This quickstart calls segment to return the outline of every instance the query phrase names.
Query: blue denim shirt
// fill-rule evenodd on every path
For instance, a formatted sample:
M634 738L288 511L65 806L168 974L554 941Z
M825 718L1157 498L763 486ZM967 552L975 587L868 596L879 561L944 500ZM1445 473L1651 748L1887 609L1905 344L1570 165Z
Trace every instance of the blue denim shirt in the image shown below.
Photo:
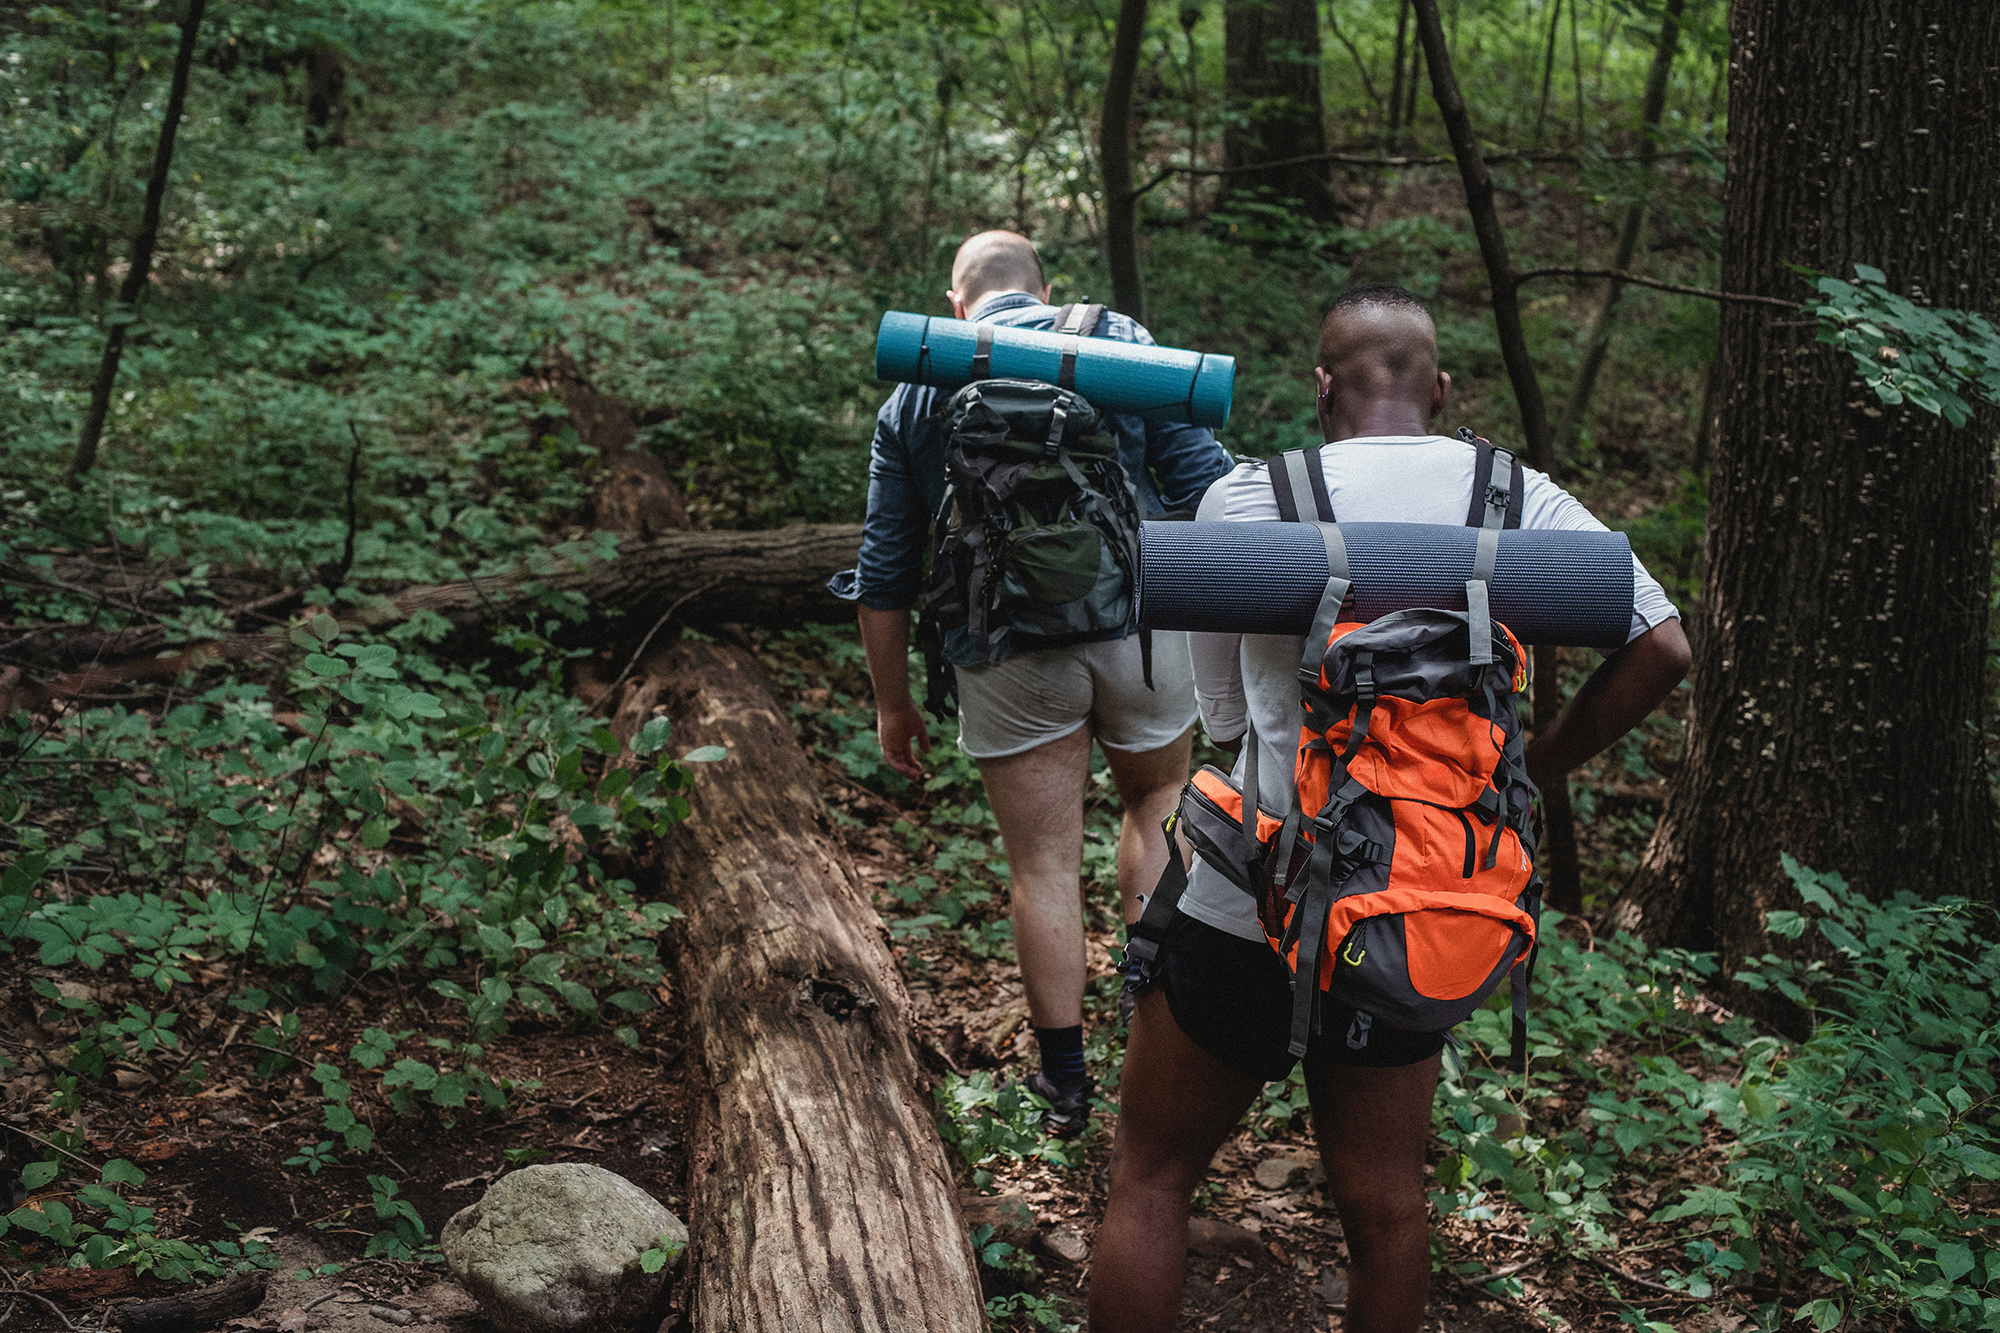
M932 415L941 407L939 389L905 384L896 389L881 408L872 441L866 516L857 568L835 576L828 585L836 595L878 610L909 609L919 598L931 525L946 492L945 431ZM1108 420L1117 439L1121 463L1138 491L1142 517L1158 519L1170 511L1193 512L1210 484L1230 470L1234 462L1208 428L1148 421L1133 415L1109 415ZM1051 328L1059 310L1022 291L989 296L969 313L974 320L1035 329ZM1147 330L1123 314L1109 311L1100 327L1106 337L1149 345L1154 341ZM961 629L945 633L945 657L957 666L985 660Z

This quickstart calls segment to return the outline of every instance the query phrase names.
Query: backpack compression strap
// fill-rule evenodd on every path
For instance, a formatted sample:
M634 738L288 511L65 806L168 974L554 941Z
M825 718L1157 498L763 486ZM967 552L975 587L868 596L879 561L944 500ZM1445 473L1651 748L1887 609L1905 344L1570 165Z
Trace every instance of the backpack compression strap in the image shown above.
M977 324L975 334L975 351L971 365L971 379L975 381L991 378L991 354L993 343L993 330L989 323L982 321Z

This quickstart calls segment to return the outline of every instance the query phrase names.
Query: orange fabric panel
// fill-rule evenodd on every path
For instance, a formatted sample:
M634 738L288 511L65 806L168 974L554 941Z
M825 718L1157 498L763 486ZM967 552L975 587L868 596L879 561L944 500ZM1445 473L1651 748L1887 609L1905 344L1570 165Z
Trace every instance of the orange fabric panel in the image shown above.
M1509 902L1479 893L1441 893L1435 889L1383 889L1378 893L1360 893L1337 902L1326 918L1326 940L1330 946L1320 957L1320 988L1334 980L1334 965L1340 961L1340 942L1365 919L1402 913L1405 946L1410 954L1410 983L1430 999L1454 999L1471 993L1500 960L1500 951L1510 936L1509 927L1518 927L1534 940L1534 918ZM1486 917L1498 944L1486 947L1487 931L1472 931L1470 921L1440 921L1440 936L1449 938L1425 964L1435 971L1430 977L1418 974L1418 943L1410 935L1410 924L1426 913L1451 913L1456 917ZM1451 995L1432 995L1425 985L1449 985L1485 953L1477 980ZM1289 959L1296 972L1299 957Z
M1216 773L1203 769L1197 771L1191 780L1207 799L1240 822L1243 808L1243 794ZM1268 841L1282 829L1282 820L1270 815L1263 810L1260 805L1257 814L1257 835L1260 842Z
M1347 769L1370 790L1387 797L1423 800L1459 808L1473 804L1491 781L1506 739L1500 727L1476 716L1463 698L1443 698L1417 703L1391 696L1376 699L1368 731ZM1344 750L1353 729L1352 717L1336 724L1327 731L1327 744Z
M1437 1000L1456 1000L1471 994L1489 977L1515 933L1509 924L1460 912L1429 911L1404 917L1407 970L1412 987L1421 995Z

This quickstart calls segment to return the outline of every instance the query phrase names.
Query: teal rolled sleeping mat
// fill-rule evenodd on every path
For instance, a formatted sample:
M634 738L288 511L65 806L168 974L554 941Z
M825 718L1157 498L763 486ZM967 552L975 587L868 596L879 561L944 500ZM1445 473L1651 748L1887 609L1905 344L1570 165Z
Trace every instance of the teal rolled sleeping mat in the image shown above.
M1065 354L1074 356L1072 388L1102 412L1137 415L1152 420L1221 428L1230 414L1235 366L1233 357L1091 337L1074 338L1050 332L891 311L882 316L876 347L875 369L878 379L956 390L976 378L1020 379L1060 385ZM984 376L973 373L983 334L990 337Z

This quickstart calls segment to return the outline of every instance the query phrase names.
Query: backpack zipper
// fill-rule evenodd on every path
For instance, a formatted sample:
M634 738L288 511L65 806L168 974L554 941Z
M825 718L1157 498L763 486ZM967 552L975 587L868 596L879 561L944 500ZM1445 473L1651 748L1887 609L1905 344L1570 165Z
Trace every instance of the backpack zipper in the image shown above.
M1476 863L1476 841L1471 821L1463 811L1455 809L1453 812L1461 824L1465 837L1465 858L1462 877L1468 880L1473 877Z

